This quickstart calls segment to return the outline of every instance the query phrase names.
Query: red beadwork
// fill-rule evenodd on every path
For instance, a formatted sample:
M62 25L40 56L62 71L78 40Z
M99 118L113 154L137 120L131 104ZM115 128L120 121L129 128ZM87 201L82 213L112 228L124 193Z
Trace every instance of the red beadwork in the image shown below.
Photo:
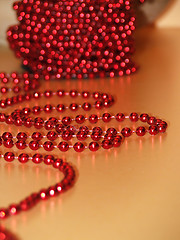
M139 117L138 118L138 114L134 112L130 114L129 119L133 122L137 122Z
M84 144L80 142L76 142L73 147L76 152L82 152L85 148Z
M126 127L124 128L123 128L121 132L124 137L128 137L131 136L132 132L132 130L130 128Z
M145 127L141 126L142 127L138 127L136 130L136 134L139 136L144 136L146 132L146 131Z
M6 152L4 156L4 158L7 162L11 162L14 161L15 157L14 153L10 152Z
M117 115L116 113L116 120L119 121L119 122L124 121L125 117L126 116L122 113L118 113Z
M99 148L99 144L96 142L90 142L89 145L89 149L94 152L98 150Z
M110 122L111 118L111 115L108 113L104 113L102 116L102 120L105 122Z

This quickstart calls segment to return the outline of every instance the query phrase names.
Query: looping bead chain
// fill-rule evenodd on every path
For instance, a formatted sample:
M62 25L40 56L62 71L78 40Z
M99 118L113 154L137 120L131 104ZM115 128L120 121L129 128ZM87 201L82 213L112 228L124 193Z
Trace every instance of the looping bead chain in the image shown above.
M23 150L28 147L33 151L37 151L42 148L49 153L44 156L38 152L31 156L26 153L21 153L16 156L11 150L0 156L7 162L11 162L16 160L23 164L31 161L36 164L44 163L60 171L64 174L64 179L55 185L32 194L27 197L18 204L12 204L7 208L0 209L0 220L29 209L37 204L41 200L56 196L70 188L75 182L75 171L71 165L59 158L56 158L48 152L58 149L63 152L73 149L77 152L81 152L87 149L94 152L101 147L104 149L116 148L120 146L124 138L129 137L133 134L139 136L143 136L147 133L154 135L165 132L168 124L164 121L156 118L145 113L139 114L134 112L129 115L118 113L114 115L106 112L101 115L92 114L88 117L80 113L74 117L65 116L60 119L53 117L46 119L36 116L43 112L49 114L55 111L62 113L68 109L74 112L81 108L86 112L92 108L99 109L110 107L114 102L114 98L110 94L97 92L90 93L89 91L78 92L77 90L65 91L60 89L55 92L48 90L43 92L39 91L35 91L38 87L39 85L37 81L39 75L30 75L27 73L21 74L13 73L10 75L4 73L0 73L0 80L5 86L9 82L16 85L22 83L23 87L19 89L16 95L11 97L0 100L0 108L5 109L11 106L34 99L39 99L43 97L48 98L56 96L62 101L63 97L69 96L74 100L80 96L84 101L81 105L74 102L67 106L60 102L56 107L50 104L43 106L25 107L22 109L17 109L10 113L0 112L0 122L8 125L23 126L27 128L33 127L37 130L31 134L24 132L18 132L15 136L10 132L4 132L0 137L0 146L10 149L14 146L19 150ZM120 130L110 127L105 131L100 127L95 126L90 129L85 123L95 124L100 121L107 123L114 120L121 122L129 119L131 123L139 121L148 126L140 126L135 129L129 127L125 127ZM7 92L11 92L14 87L8 88L3 86L1 89L7 89L1 91L4 96ZM25 90L28 85L29 90L33 90L34 92L30 93ZM43 134L40 129L48 132ZM24 89L25 93L19 94ZM93 104L89 101L93 98ZM89 141L87 144L85 140Z

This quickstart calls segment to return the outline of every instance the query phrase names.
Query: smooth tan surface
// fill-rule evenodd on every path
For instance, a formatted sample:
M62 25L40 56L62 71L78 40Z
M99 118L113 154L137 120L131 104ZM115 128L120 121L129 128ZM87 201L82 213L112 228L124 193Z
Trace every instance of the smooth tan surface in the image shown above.
M136 60L141 66L137 73L126 78L63 81L46 83L42 83L42 90L46 87L52 89L63 88L67 90L74 88L80 91L84 89L106 91L116 96L116 103L108 112L115 113L120 111L128 113L133 111L149 113L168 121L169 127L167 133L153 137L149 136L138 138L134 136L130 138L117 150L105 151L101 150L94 154L88 151L78 154L71 151L64 155L76 168L79 176L75 187L59 197L41 203L30 211L5 220L2 224L17 235L20 240L30 240L34 239L41 240L57 239L70 240L110 240L137 240L180 240L179 224L180 220L180 150L179 143L180 129L179 125L180 109L180 69L179 65L180 53L179 43L180 29L145 29L137 33L137 49ZM18 201L29 193L54 183L63 177L54 170L29 164L22 166L15 162L7 165L2 158L0 165L0 206L6 206L10 203ZM6 71L19 70L20 64L10 51L4 48L0 52L0 70ZM108 126L114 126L115 122L113 120ZM5 125L1 124L0 128L3 132ZM14 127L9 129L14 132ZM54 104L55 100L49 100Z

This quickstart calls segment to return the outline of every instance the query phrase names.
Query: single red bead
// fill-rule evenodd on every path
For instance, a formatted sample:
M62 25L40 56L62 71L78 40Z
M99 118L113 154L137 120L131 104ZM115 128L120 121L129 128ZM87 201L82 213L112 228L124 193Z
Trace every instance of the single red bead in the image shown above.
M87 133L88 135L89 131L89 128L86 126L81 126L79 129L79 131L83 131Z
M149 128L149 133L152 135L154 135L158 134L158 127L154 125L151 125Z
M89 122L92 123L97 123L98 121L98 116L95 114L91 114L89 118Z
M75 121L79 124L81 124L85 121L85 117L82 115L77 115L75 119Z
M41 93L39 92L34 92L33 94L33 98L38 99L41 97Z
M130 128L126 127L122 129L121 133L124 137L128 137L132 135L132 130Z
M6 152L4 156L5 161L10 162L14 161L15 157L14 153L10 152Z
M32 110L32 113L36 115L40 114L41 110L41 107L39 106L34 106Z
M118 135L114 137L113 142L113 147L119 147L121 145L122 141L122 136Z
M5 219L8 215L8 213L6 209L0 209L0 219ZM1 236L4 237L4 234ZM6 239L6 235L5 238L3 239Z
M67 141L72 139L73 135L73 132L71 131L66 130L64 131L63 131L62 135L62 139Z
M146 130L145 127L141 126L136 129L136 134L139 136L144 136L146 134Z
M102 137L100 133L98 132L92 132L91 137L93 141L99 141L101 138Z
M53 141L57 139L58 135L57 133L53 131L49 131L47 134L47 138L51 141Z
M23 115L27 116L31 113L31 109L27 107L25 108L23 108L22 111Z
M56 108L57 111L60 112L64 112L65 110L66 109L64 104L58 104Z
M32 135L32 139L38 141L40 141L43 137L43 135L39 132L34 132Z
M47 151L52 151L54 149L54 145L53 142L50 141L46 141L43 145L44 149Z
M12 139L13 137L11 133L9 132L4 132L2 136L2 138L3 140Z
M78 96L78 92L75 90L71 90L69 93L70 96L73 97L77 97Z
M55 130L59 133L63 132L65 127L64 126L63 124L58 124L55 126Z
M59 150L63 152L64 152L68 151L69 147L69 144L66 142L60 142L58 146Z
M158 129L158 130L160 133L164 133L165 132L167 127L162 123L161 123L157 125Z
M34 121L34 126L37 130L38 129L42 128L44 124L44 120L42 118L38 117L39 118L35 118Z
M87 102L83 103L82 107L85 111L89 111L91 108L91 104Z
M108 128L106 132L108 134L113 134L115 136L117 134L117 130L114 128Z
M99 92L94 92L93 94L93 98L96 99L98 99L102 97L101 93Z
M32 158L32 161L37 164L41 163L43 160L43 156L40 154L34 154Z
M67 116L68 117L63 117L62 122L65 126L70 125L70 124L72 120L71 118Z
M0 107L2 108L6 108L6 101L4 100L0 100Z
M72 103L71 105L70 103L69 109L73 111L74 111L78 110L78 106L79 108L78 104L74 103Z
M89 149L94 152L98 150L99 148L99 143L95 142L90 142L89 145Z
M101 146L105 149L109 149L112 148L113 144L112 145L112 141L108 140L103 140L101 145L103 145Z
M15 144L18 149L25 149L27 145L26 146L26 142L22 140L18 140Z
M27 134L24 132L19 132L16 137L18 140L24 140L24 142L27 138Z
M104 113L102 116L102 120L105 122L110 122L111 118L111 114L107 113Z
M39 192L39 196L41 200L46 200L48 198L47 191L46 190L42 190Z
M88 98L90 95L91 94L87 91L83 91L81 94L83 98Z
M104 140L108 140L113 141L114 137L114 135L110 133L104 135Z
M53 155L46 155L44 158L44 162L46 165L50 165L54 163L55 160Z
M14 122L14 120L11 115L7 115L6 118L6 120L5 120L7 124L13 124Z
M9 209L9 214L12 215L16 215L19 211L20 210L18 206L19 205L13 204L9 206L8 211Z
M5 113L0 113L0 122L4 122L6 120L6 116Z
M53 163L53 167L58 169L62 164L63 162L63 160L58 158L59 159L55 159Z
M31 141L29 144L30 149L34 150L38 150L40 146L38 141Z
M124 121L125 117L126 116L122 113L117 113L119 114L115 114L117 115L115 116L117 121L120 122Z
M14 120L14 125L18 126L22 126L23 125L23 121L22 118L18 117L17 116Z
M149 125L156 125L156 118L154 117L149 117L148 122Z
M102 128L100 127L94 127L92 130L93 133L96 132L100 134L104 133L103 132Z
M103 106L103 102L99 100L98 99L95 103L95 108L99 110L100 108L101 110Z
M82 152L85 148L84 144L80 142L76 142L73 147L76 152Z
M137 122L139 118L138 114L134 112L130 114L129 119L133 122Z
M24 121L24 126L28 128L32 127L33 125L33 121L31 117L27 117L29 118L25 118Z
M53 121L49 121L49 120L45 122L44 126L46 130L52 130L55 126L54 122Z
M51 113L53 109L52 105L50 104L46 104L43 109L45 111L43 112L50 113Z
M15 145L14 144L12 139L7 139L3 141L3 145L7 148L11 148Z
M140 115L140 120L143 122L147 122L149 119L149 115L145 113L144 113Z
M52 96L52 91L48 90L47 89L44 93L44 95L47 99L48 98Z
M57 96L61 97L65 95L65 92L62 90L58 90L57 92Z
M76 135L77 139L80 141L82 141L86 139L87 137L87 133L84 131L79 131Z
M29 160L29 156L30 155L23 153L19 155L18 158L19 162L24 163L28 162Z

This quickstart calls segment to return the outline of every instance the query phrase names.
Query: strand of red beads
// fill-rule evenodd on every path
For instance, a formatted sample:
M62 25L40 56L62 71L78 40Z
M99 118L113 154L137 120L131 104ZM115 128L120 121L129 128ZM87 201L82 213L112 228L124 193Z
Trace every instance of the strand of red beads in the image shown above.
M11 74L0 73L0 81L5 85L9 82L16 85L22 82L22 86L15 96L10 97L0 100L0 108L7 109L11 106L34 99L39 99L42 97L49 98L56 96L62 101L63 97L70 96L73 100L79 97L84 101L81 105L74 102L67 106L60 102L57 106L53 106L47 103L44 107L37 106L20 108L15 110L10 113L0 112L0 122L17 126L23 126L29 129L32 127L39 130L31 133L19 132L15 135L10 132L4 132L0 137L0 146L10 149L14 146L21 151L28 147L33 151L37 151L41 148L48 152L58 149L63 152L73 149L77 152L81 152L88 148L91 151L96 151L101 147L105 149L115 148L120 146L124 138L129 137L133 134L139 136L143 136L147 133L154 135L165 132L167 128L167 123L161 119L157 119L153 116L149 116L147 113L139 114L134 112L129 115L118 113L114 115L107 113L103 113L102 115L92 114L88 117L82 114L74 117L65 116L60 119L53 117L46 119L30 116L33 115L38 115L43 112L49 114L55 111L62 113L68 109L74 112L81 108L86 112L92 108L99 109L110 107L114 103L114 99L111 94L97 92L91 93L88 91L79 92L75 90L68 91L58 90L56 92L49 90L43 92L34 90L39 86L37 80L40 76L36 75L11 73ZM37 193L32 194L17 204L12 204L7 208L0 209L0 219L2 219L29 209L37 204L41 200L56 196L70 188L75 183L75 172L72 166L60 159L48 154L44 156L38 152L32 155L22 152L17 157L11 150L0 156L7 162L12 162L17 159L22 165L30 161L36 164L44 163L53 167L64 173L64 179L59 183L46 189L41 190ZM131 122L137 122L139 121L147 126L142 125L135 128L125 127L120 130L110 127L105 131L103 128L95 126L90 128L85 123L95 124L101 121L105 123L110 123L113 119L121 123L127 119ZM13 92L11 86L8 91L2 91L3 95ZM27 85L30 92L25 91ZM57 139L61 139L59 143L55 143ZM46 134L42 133L40 129L47 132ZM88 99L93 99L92 104ZM25 93L20 94L24 89ZM85 140L89 140L89 144Z

